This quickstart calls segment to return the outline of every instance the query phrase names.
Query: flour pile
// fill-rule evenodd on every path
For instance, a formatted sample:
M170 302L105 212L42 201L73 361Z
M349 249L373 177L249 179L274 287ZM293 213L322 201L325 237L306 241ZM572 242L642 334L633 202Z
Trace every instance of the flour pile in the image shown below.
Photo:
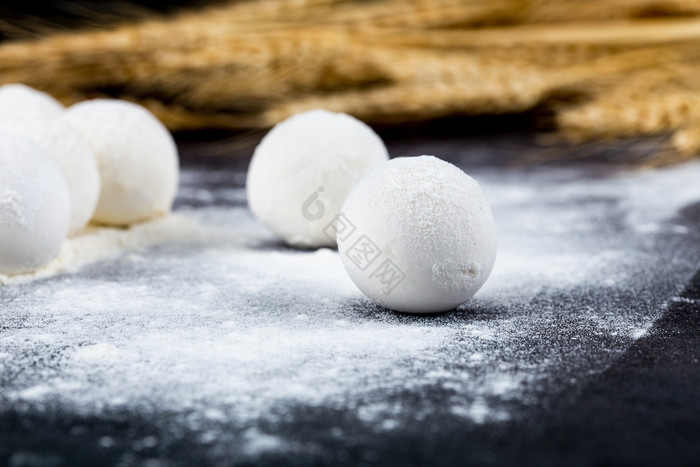
M210 239L210 235L216 236L223 233L209 232L188 218L175 214L170 215L124 229L94 226L90 226L79 235L64 242L57 258L41 269L29 273L14 275L0 275L0 284L21 284L61 274L73 273L86 265L118 257L128 252L140 251L154 246L173 244L199 244Z

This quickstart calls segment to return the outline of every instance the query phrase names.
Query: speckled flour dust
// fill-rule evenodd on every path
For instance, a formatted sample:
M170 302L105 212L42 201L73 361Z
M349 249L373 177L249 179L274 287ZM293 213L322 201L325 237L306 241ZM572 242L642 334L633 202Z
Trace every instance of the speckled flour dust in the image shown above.
M208 191L198 188L208 173L184 170L180 199L197 200L197 209L181 201L175 215L128 231L93 232L65 248L61 260L36 277L14 280L0 288L0 409L31 413L62 413L109 418L123 413L149 417L158 432L133 442L133 451L184 437L219 450L228 461L250 460L269 452L317 452L323 448L280 429L323 411L344 415L371 432L389 432L445 416L469 424L497 423L520 416L524 409L573 387L578 380L600 373L651 326L700 261L699 226L686 223L682 209L700 200L700 162L667 169L623 172L613 176L583 177L576 168L521 171L474 170L469 173L480 182L493 208L500 240L495 270L483 289L458 311L434 316L401 315L376 307L359 292L346 275L336 250L299 251L284 247L255 222L245 206L243 188ZM344 437L343 421L320 426L331 437ZM92 251L108 251L79 259L81 243L104 242ZM99 444L107 450L116 440L102 437Z

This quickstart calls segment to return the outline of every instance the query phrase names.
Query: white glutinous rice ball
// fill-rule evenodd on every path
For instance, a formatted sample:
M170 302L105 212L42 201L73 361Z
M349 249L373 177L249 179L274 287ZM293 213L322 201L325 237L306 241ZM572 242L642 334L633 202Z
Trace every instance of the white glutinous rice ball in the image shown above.
M456 308L472 297L488 278L496 259L496 234L492 212L479 184L457 167L432 156L396 158L385 163L362 179L349 194L337 222L338 247L345 268L358 288L376 303L393 310L414 313L442 312Z
M47 264L57 256L68 231L71 207L68 189L64 176L52 156L45 151L30 139L20 135L0 132L0 274L19 274L33 271Z
M40 115L46 117L58 117L64 112L64 106L50 95L22 84L7 84L0 86L0 118L12 117L23 114L36 115Z
M68 185L71 201L71 216L68 235L73 236L83 230L93 216L98 200L101 184L96 159L85 138L79 132L62 120L54 118L44 118L24 114L11 118L0 118L0 131L19 134L31 139L52 156L61 169Z
M102 184L100 196L93 220L99 223L113 225L127 225L164 214L170 211L177 192L179 173L177 149L172 136L161 122L143 107L126 101L106 99L95 99L79 103L67 109L64 119L86 137L97 161Z
M247 176L247 193L249 206L257 219L290 245L304 247L335 246L334 234L330 228L334 218L338 214L347 195L355 184L368 172L388 159L387 150L382 140L369 126L349 115L321 110L314 110L295 115L275 126L262 140L254 152Z

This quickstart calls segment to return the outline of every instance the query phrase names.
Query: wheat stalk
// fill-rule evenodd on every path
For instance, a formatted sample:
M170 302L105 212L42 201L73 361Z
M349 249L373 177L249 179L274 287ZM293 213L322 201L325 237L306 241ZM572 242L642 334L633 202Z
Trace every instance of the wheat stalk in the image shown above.
M264 0L235 2L163 18L146 14L130 23L109 28L57 33L0 45L0 83L23 82L52 93L67 103L94 96L116 96L145 104L173 130L208 128L265 128L298 111L319 107L351 113L371 123L398 123L459 114L489 114L525 112L537 106L549 106L560 131L570 139L612 138L674 133L669 143L677 155L700 152L698 140L700 48L700 0ZM0 29L7 31L14 25L0 22Z
M691 156L700 154L700 121L696 120L687 126L676 131L671 140L671 146L680 154L686 156Z

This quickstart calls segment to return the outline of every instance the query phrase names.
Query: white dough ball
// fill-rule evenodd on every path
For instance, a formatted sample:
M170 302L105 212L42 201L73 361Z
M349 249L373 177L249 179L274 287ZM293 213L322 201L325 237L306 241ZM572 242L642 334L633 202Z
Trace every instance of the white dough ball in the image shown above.
M369 126L349 115L321 110L313 110L296 115L276 125L262 140L254 152L247 176L247 193L249 206L256 218L289 244L302 247L335 246L335 239L328 227L339 212L347 195L355 184L368 172L388 159L387 149L381 139Z
M46 117L57 117L61 115L64 110L64 106L47 93L42 92L22 84L8 84L0 86L0 118L12 117L24 114L35 115L40 115Z
M416 313L442 312L456 308L472 297L488 278L496 259L496 237L494 221L491 210L478 183L455 166L432 156L396 158L385 163L362 179L348 196L338 222L338 247L344 265L350 277L362 292L378 304L397 311Z
M67 182L71 200L72 209L68 235L72 236L83 230L92 217L96 207L100 191L101 184L96 160L85 138L72 127L60 119L31 116L24 114L11 119L0 119L0 131L19 134L31 139L51 155L60 167Z
M18 274L33 271L47 264L57 256L68 231L71 207L68 189L64 176L52 156L26 137L8 133L0 133L0 273L9 274Z
M143 107L126 101L106 99L96 99L79 103L67 109L64 115L65 120L85 136L97 160L102 185L98 203L93 220L99 223L115 225L127 225L165 214L170 211L177 192L179 173L177 149L172 136L161 122Z

